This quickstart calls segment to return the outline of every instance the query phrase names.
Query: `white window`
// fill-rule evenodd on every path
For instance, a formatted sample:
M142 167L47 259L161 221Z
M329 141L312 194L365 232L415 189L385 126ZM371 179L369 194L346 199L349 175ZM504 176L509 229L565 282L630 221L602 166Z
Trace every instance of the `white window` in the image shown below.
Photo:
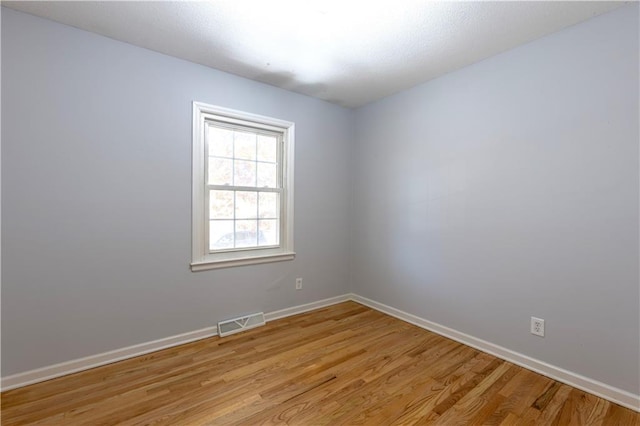
M293 247L293 170L294 124L290 122L194 102L193 107L193 233L192 261L192 271L294 259Z

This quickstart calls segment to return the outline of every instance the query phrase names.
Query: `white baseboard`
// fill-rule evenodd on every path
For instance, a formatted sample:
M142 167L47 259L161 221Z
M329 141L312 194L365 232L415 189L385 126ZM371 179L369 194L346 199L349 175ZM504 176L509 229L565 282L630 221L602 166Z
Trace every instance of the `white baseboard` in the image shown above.
M217 335L217 327L214 326L161 339L81 358L16 374L2 378L1 387L3 392L12 389L21 387L104 365L164 349Z
M480 350L558 381L580 389L636 411L640 411L640 395L636 395L584 376L549 364L422 318L356 294L346 294L264 314L267 322L351 300L407 322ZM65 362L1 378L1 389L4 391L51 379L164 349L217 335L217 328L214 326L182 334Z
M2 378L0 387L2 391L13 389L44 381L93 368L176 346L217 335L217 327L213 326L194 331L152 341L77 359L16 374ZM265 314L265 321L270 321L343 302L351 299L351 294L346 294Z
M640 412L640 396L611 386L598 381L535 359L483 340L430 321L367 298L352 293L351 300L420 327L490 354L507 361L600 397L633 410Z
M352 300L352 294L346 294L329 298L318 301L296 306L264 314L267 322L286 317L333 305L347 301Z

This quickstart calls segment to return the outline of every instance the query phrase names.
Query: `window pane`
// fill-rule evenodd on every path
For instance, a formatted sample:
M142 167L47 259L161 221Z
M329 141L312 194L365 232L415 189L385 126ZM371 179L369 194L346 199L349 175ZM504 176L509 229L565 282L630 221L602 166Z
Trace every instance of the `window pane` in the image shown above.
M234 219L234 191L225 191L211 190L209 193L210 214L210 219Z
M208 144L208 152L209 156L233 157L233 131L219 128L210 125L206 127L208 132L207 138Z
M235 248L250 247L256 247L258 238L257 237L257 220L237 220L235 230Z
M235 131L235 136L234 157L239 159L254 160L256 159L256 134L238 131Z
M208 183L214 185L232 185L233 171L233 160L223 159L219 158L209 157L208 162Z
M236 194L235 213L237 219L256 219L258 212L258 201L257 192L237 191Z
M258 230L259 240L259 246L266 246L279 245L279 220L259 220L259 226Z
M272 136L258 135L257 140L257 160L260 161L271 162L275 163L277 160L277 138Z
M210 236L209 241L209 249L212 250L228 249L234 247L234 220L211 220L209 223L209 231Z
M275 193L267 192L263 192L259 194L259 218L265 218L274 219L278 218L278 202L279 194Z
M256 186L256 163L252 161L234 160L234 181L236 186Z
M276 164L268 163L257 163L257 187L268 187L273 188L277 187L277 173Z

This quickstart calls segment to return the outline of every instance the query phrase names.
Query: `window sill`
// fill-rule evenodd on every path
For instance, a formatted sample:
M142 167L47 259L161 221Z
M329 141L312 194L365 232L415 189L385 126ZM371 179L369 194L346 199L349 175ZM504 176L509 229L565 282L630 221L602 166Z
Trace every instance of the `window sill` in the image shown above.
M287 252L278 254L257 256L218 260L209 260L191 263L191 272L197 272L207 270L241 266L258 264L292 260L295 258L295 252Z

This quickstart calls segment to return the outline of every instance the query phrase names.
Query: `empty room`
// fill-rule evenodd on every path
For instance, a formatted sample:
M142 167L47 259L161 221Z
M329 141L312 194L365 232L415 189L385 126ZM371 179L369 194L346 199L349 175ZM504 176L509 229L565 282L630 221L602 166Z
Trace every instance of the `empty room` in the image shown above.
M211 1L2 1L1 14L1 263L1 425L356 425L640 425L640 2L520 2L215 0Z

